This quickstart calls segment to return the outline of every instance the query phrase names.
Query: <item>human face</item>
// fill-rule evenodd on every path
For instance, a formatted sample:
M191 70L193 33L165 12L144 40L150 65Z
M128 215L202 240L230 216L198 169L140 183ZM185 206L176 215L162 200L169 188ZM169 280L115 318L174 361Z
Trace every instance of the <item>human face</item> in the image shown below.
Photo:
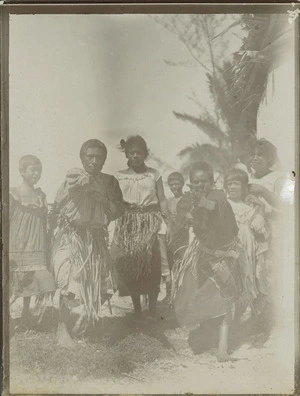
M133 169L137 169L142 167L146 158L145 152L139 147L135 145L134 145L128 148L127 155L129 167L132 167Z
M40 179L42 170L41 166L38 164L33 164L28 166L27 166L26 170L24 170L21 174L24 180L28 185L32 186L36 184Z
M233 201L241 201L243 197L243 187L241 182L237 180L231 180L227 181L227 186L226 188L229 199L230 199Z
M88 148L84 154L82 158L82 163L85 170L85 171L91 175L96 175L101 171L106 160L106 153L102 150L98 148Z
M269 169L269 162L265 156L264 155L262 151L256 148L254 152L251 154L250 158L251 162L251 166L257 174L262 174L266 173Z
M183 186L181 182L178 180L170 180L169 183L169 187L171 191L176 198L181 196L183 194L182 191Z
M197 185L197 189L199 194L200 192L206 196L210 191L212 187L212 184L210 180L209 176L205 171L197 170L191 176L190 180L192 184Z

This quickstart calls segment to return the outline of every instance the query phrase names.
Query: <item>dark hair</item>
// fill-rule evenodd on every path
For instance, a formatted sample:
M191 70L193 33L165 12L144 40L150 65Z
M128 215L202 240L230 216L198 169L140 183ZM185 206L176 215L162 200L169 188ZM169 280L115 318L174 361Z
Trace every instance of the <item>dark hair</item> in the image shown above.
M145 159L149 154L149 150L145 141L144 138L139 135L135 135L127 138L126 141L123 138L120 142L120 147L121 151L125 152L126 156L127 156L129 150L132 146L136 146L140 148L144 153L145 155Z
M267 140L263 138L258 140L257 140L253 147L252 154L253 155L255 151L256 150L257 150L261 151L262 155L269 161L269 165L272 166L278 161L277 149L272 143Z
M84 142L80 150L80 158L82 159L88 148L97 148L101 150L105 153L105 158L107 155L107 149L104 143L97 139L91 139L85 142Z
M22 156L19 161L19 169L20 173L26 171L27 167L31 165L38 165L42 170L42 164L40 160L36 156L32 155L24 155L26 156Z
M214 184L214 173L212 167L207 163L203 161L201 161L192 165L191 170L190 168L189 177L191 181L192 176L195 172L200 171L207 173L208 176L211 183L212 184Z
M249 183L249 178L247 173L241 169L235 168L231 168L227 173L224 179L224 184L225 188L227 187L227 183L230 181L237 181L241 182L242 186L243 186L247 187Z
M185 182L184 179L184 178L182 174L178 172L172 172L168 177L168 183L172 182L171 181L175 180L179 181L183 186Z

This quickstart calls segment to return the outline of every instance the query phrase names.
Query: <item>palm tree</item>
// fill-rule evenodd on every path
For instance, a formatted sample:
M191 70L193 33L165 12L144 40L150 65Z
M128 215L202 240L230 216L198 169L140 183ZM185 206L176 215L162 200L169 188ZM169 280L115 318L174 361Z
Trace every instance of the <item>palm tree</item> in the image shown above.
M203 114L196 117L185 113L173 112L179 120L192 122L200 131L208 136L211 141L212 145L201 145L197 144L182 151L179 155L187 158L187 162L193 162L195 158L207 159L215 168L221 165L226 167L239 160L248 164L249 150L256 135L256 127L257 113L266 85L269 68L273 56L272 51L268 51L268 46L286 28L288 17L281 15L267 15L241 15L239 22L247 34L239 51L228 60L224 61L221 66L217 65L211 70L206 73L208 85L216 107L216 114ZM209 49L213 50L213 40L223 32L211 39ZM224 30L228 31L229 26ZM225 158L221 162L221 157Z

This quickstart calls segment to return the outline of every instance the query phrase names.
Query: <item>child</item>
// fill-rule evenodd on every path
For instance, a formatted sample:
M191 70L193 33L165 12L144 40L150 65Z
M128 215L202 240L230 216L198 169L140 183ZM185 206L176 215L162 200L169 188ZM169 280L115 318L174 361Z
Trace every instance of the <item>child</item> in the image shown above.
M47 216L47 208L46 197L42 190L34 187L41 177L42 167L41 161L36 157L32 155L25 155L20 159L19 166L19 170L24 182L19 187L11 188L9 198L10 207L9 214L10 219L9 252L9 261L12 284L11 288L12 296L10 302L14 302L19 297L23 297L23 305L22 318L26 327L30 327L32 323L32 319L29 309L31 296L38 296L55 290L55 284L52 275L47 271L46 254L46 238Z
M229 361L228 350L228 333L234 310L235 305L242 297L243 290L240 278L238 262L238 247L236 239L238 233L238 229L232 209L223 191L214 189L214 176L212 168L205 162L195 163L190 172L190 181L192 208L191 212L195 237L188 247L181 262L176 262L173 269L174 278L172 290L172 299L174 303L175 311L179 324L186 326L191 330L200 324L200 329L207 322L211 322L218 318L219 332L218 361ZM218 325L214 321L214 326ZM209 348L206 342L205 346Z
M264 214L264 204L261 200L254 196L248 196L248 174L244 171L240 169L231 169L226 176L225 181L225 186L229 202L233 210L239 230L238 236L243 248L243 255L240 257L243 275L244 288L246 292L247 300L251 302L258 297L259 293L267 294L267 272L265 266L264 256L268 248L268 239L269 233L265 223ZM245 318L252 312L248 309L248 313ZM247 204L244 202L247 196Z
M175 261L182 259L185 248L188 244L189 240L189 225L186 217L191 208L191 200L188 194L183 194L184 179L181 173L177 172L173 172L168 177L168 184L170 189L174 196L168 199L168 206L171 216L173 234L172 241L168 246L168 260L170 269L171 271ZM171 288L169 283L167 292L167 296L170 297Z

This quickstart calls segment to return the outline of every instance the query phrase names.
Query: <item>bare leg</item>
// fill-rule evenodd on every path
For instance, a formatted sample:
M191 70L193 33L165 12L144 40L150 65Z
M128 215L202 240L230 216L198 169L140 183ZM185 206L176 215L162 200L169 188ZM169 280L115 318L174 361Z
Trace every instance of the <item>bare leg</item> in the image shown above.
M69 316L68 299L67 297L61 297L59 315L59 320L57 334L58 343L62 346L68 348L74 348L76 344L75 343L71 337L68 331L67 326L67 320Z
M79 335L81 330L86 326L84 326L84 322L86 319L86 314L87 313L83 312L81 313L80 313L79 317L76 322L72 330L72 336L75 337Z
M229 361L228 348L228 334L230 325L232 320L231 317L231 313L228 313L224 318L220 326L219 339L218 353L217 356L219 362L225 362Z
M23 300L23 305L22 316L26 317L27 316L30 314L29 305L30 307L30 297L24 297Z
M142 298L142 305L146 307L148 304L148 296L147 295L143 295Z
M27 328L31 328L33 326L34 322L34 317L31 315L30 310L30 297L24 297L23 300L22 319L24 323Z
M131 296L134 308L134 311L135 315L140 316L141 316L141 306L140 295L133 295Z
M158 292L151 292L153 293L149 293L149 313L151 317L155 318L156 316L156 311L158 296Z

